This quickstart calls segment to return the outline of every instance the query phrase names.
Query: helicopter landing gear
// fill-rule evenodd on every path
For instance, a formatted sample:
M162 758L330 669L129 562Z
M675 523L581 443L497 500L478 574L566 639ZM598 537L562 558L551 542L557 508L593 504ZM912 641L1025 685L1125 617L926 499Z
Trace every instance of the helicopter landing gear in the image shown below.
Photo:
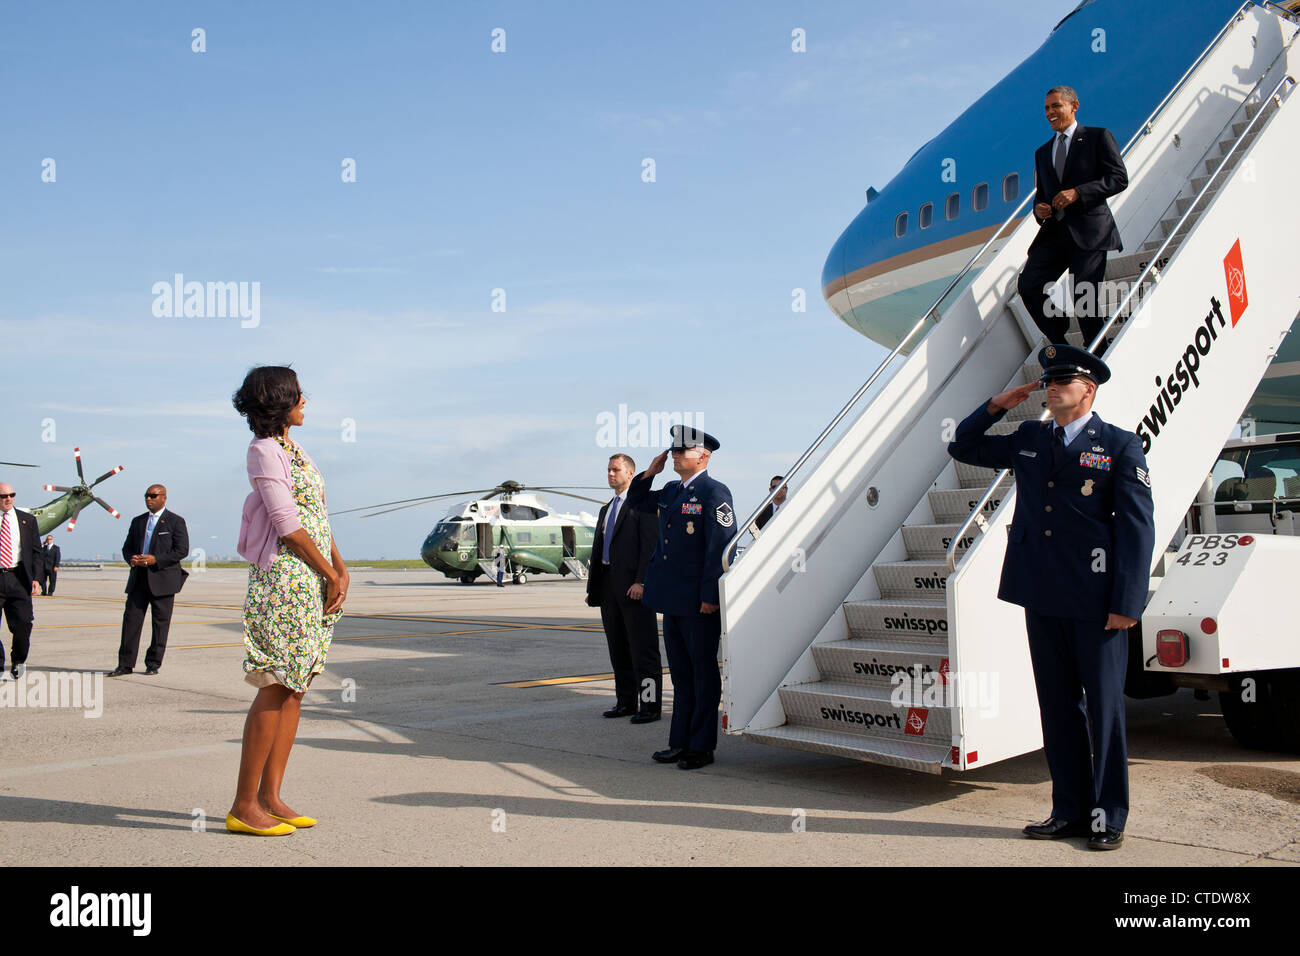
M527 584L527 575L522 572L517 572L513 574L512 580L514 584L519 585Z
M476 575L466 572L460 575L458 579L459 583L463 585L473 585Z

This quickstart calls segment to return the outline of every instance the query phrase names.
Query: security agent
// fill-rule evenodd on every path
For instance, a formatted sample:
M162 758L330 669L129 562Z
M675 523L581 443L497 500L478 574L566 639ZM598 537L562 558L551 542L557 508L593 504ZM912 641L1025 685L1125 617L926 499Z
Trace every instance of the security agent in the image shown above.
M675 694L668 749L653 753L653 760L689 770L712 764L717 741L717 718L722 689L717 659L720 638L719 587L724 549L735 534L735 517L730 489L705 473L712 453L721 446L715 438L691 427L673 426L671 450L673 468L680 479L652 492L653 477L662 471L670 451L663 452L629 485L627 507L658 515L658 538L646 575L642 599L646 606L663 614L663 638Z
M1025 835L1042 840L1088 835L1090 849L1116 849L1121 845L1129 807L1123 688L1127 664L1127 630L1137 623L1145 607L1154 542L1152 493L1145 460L1137 434L1103 422L1091 409L1098 386L1108 381L1111 372L1101 359L1079 348L1054 344L1039 352L1052 420L1024 422L1012 435L992 436L983 433L1037 388L1037 382L1012 388L992 398L960 424L948 449L952 458L977 466L1014 469L1017 498L997 597L1024 608L1047 760L1053 784L1051 816L1043 823L1024 827Z

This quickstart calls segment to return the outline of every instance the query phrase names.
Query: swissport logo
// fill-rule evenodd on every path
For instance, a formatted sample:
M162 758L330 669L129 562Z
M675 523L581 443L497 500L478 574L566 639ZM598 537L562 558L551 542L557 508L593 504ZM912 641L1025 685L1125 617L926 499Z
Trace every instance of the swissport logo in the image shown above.
M1248 302L1240 240L1239 237L1223 260L1228 294L1232 327L1234 327L1247 307Z
M1200 387L1202 375L1211 374L1206 370L1213 347L1219 341L1220 331L1231 332L1247 307L1247 293L1240 239L1238 237L1223 260L1230 316L1225 317L1221 302L1212 294L1210 298L1210 307L1203 322L1194 327L1195 331L1183 345L1173 366L1165 376L1156 376L1154 383L1157 387L1156 398L1134 431L1142 441L1143 454L1149 453L1154 442L1179 408L1183 399Z
M904 730L906 735L923 735L928 717L928 709L920 708L909 708Z

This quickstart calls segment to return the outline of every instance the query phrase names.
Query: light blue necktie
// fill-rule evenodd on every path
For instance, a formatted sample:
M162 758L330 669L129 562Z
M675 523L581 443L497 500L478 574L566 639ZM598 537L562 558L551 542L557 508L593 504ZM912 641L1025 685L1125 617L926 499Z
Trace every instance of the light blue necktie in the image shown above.
M153 513L150 517L147 524L142 553L147 555L149 552L151 539L157 522L157 515Z
M616 496L612 501L607 513L603 535L603 552L602 557L603 563L608 564L610 560L609 552L612 534L616 519L619 505L619 498Z

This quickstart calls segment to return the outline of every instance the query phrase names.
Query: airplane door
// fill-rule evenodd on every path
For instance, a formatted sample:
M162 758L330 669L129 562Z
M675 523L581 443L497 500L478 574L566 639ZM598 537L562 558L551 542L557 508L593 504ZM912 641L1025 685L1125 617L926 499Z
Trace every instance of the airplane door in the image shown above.
M576 557L576 538L575 531L573 526L562 526L563 557Z
M478 555L480 559L491 559L494 555L494 546L491 523L481 522L476 524L478 545Z

